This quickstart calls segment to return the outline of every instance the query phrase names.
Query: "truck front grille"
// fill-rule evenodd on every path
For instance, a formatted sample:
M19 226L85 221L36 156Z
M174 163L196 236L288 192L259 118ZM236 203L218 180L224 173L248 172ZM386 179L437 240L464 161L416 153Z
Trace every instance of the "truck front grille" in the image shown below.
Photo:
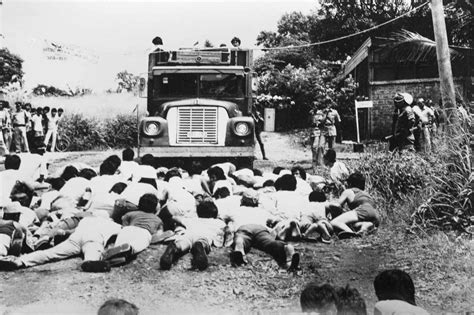
M204 107L198 106L196 107L182 107L178 108L177 144L205 144L212 145L218 143L217 132L217 107Z

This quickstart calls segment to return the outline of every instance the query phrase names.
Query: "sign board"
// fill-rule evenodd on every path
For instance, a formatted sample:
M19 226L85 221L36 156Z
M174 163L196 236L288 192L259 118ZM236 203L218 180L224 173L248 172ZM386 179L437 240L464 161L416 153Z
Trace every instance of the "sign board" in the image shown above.
M356 109L365 108L372 108L373 106L373 101L355 101L355 105Z

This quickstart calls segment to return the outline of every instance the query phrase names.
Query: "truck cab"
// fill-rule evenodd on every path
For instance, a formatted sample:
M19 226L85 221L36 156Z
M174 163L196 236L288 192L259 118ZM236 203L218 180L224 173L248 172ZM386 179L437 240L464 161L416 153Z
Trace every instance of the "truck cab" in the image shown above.
M147 87L147 110L149 115L141 120L139 126L139 146L140 152L154 153L160 160L193 159L204 159L209 162L228 161L251 163L254 158L254 122L251 115L253 98L253 91L251 67L252 63L252 50L219 48L206 50L188 49L173 51L158 50L149 55L149 61Z

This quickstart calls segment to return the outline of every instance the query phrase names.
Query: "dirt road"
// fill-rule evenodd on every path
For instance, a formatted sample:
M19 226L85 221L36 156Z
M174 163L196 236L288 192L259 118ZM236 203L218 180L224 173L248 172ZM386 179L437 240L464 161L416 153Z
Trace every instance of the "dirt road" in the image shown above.
M472 272L471 253L467 255L461 263L463 270L453 264L453 270L440 270L436 264L443 252L435 252L428 243L421 248L414 238L397 231L393 227L387 228L383 226L378 233L362 239L352 240L334 240L332 244L312 243L299 243L294 245L302 255L302 272L297 275L279 272L276 263L255 249L249 255L250 264L240 268L231 268L228 257L229 249L214 250L210 255L210 267L204 272L190 271L190 254L183 257L171 271L159 271L159 258L165 249L165 245L154 245L142 253L130 264L103 274L93 274L81 272L79 267L82 259L76 258L9 273L0 271L0 311L29 313L94 313L103 301L111 297L123 298L139 306L143 314L234 313L286 313L299 311L299 295L304 285L309 281L328 282L338 285L350 285L359 289L366 301L368 310L371 314L376 300L372 283L377 273L388 268L400 268L408 271L415 280L418 304L436 313L442 310L458 311L472 309ZM277 165L291 165L298 162L309 169L311 156L309 151L305 151L294 136L264 133L270 161L257 160L257 166L268 169ZM58 167L70 161L80 161L96 166L112 152L56 154L54 167ZM449 285L453 294L444 294ZM439 277L432 281L435 270ZM456 297L457 292L464 296Z

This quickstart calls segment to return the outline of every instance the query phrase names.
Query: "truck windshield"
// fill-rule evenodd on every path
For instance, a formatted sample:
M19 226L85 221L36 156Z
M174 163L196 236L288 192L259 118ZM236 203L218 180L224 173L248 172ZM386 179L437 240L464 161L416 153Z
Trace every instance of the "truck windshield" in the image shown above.
M197 97L220 98L239 98L244 97L244 76L235 74L204 74L182 73L164 73L154 77L153 84L153 94L154 98Z

